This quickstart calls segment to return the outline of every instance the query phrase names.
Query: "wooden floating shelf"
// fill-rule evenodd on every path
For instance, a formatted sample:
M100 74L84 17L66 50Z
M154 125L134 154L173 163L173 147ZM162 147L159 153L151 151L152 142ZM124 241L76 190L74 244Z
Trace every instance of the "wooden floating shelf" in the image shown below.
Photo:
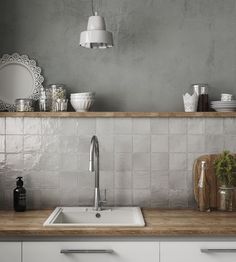
M205 117L214 118L219 118L236 117L236 112L0 112L0 117L50 117L73 118L189 118L187 117L194 118L207 118Z

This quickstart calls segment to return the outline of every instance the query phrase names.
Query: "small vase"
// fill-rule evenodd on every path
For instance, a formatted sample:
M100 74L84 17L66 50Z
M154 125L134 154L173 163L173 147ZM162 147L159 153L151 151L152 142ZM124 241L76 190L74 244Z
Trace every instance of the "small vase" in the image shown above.
M234 187L222 187L224 186L220 187L218 192L219 194L219 210L224 211L233 211L233 207L234 193Z

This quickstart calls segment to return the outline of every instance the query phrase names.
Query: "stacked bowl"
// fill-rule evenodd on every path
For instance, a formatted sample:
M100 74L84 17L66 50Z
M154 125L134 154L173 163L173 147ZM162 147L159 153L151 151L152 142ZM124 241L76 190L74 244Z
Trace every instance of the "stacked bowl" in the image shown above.
M93 92L86 92L82 93L72 93L70 96L70 101L72 106L76 112L85 112L89 110L94 103L95 99L95 93Z

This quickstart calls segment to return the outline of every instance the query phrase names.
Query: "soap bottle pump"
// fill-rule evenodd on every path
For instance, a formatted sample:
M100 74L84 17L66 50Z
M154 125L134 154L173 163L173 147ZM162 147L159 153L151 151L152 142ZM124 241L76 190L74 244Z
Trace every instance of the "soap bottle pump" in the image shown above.
M14 196L14 208L16 212L21 212L25 211L26 207L26 190L23 186L23 182L22 177L17 177L17 181L16 183L17 187L15 188L13 192Z

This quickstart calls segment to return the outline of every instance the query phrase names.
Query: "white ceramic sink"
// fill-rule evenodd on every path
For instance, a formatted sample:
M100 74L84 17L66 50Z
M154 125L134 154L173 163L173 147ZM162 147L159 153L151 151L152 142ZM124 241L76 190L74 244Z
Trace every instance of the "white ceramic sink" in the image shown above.
M106 226L113 227L144 227L145 224L142 213L139 207L117 207L107 208L101 211L96 211L91 207L57 207L51 214L48 218L44 223L44 226L58 226L56 227L64 226L87 227L93 226L96 227L102 227Z

